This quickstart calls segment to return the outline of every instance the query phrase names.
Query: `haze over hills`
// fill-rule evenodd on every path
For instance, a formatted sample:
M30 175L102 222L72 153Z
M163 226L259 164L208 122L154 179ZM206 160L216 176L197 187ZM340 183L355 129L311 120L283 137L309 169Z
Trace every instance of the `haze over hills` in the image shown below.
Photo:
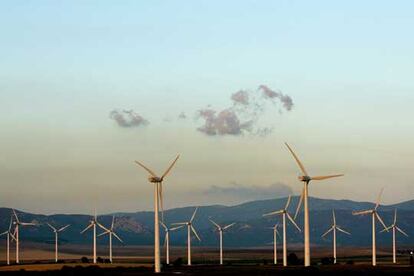
M263 218L261 214L284 208L287 198L253 201L233 206L214 205L200 207L194 221L194 225L201 237L202 241L193 245L208 246L217 245L217 234L214 227L209 221L210 217L219 223L225 224L235 222L235 226L227 230L225 234L225 246L267 246L272 240L272 230L267 228L280 221L281 217L271 217ZM331 245L330 237L322 239L321 235L330 227L332 219L332 209L335 209L338 225L352 233L352 236L338 234L338 243L347 245L364 246L371 245L371 216L353 216L351 211L369 209L373 207L373 203L347 200L338 200L314 198L310 198L311 242L318 245ZM27 213L18 211L20 220L28 222L33 221L39 223L38 227L23 227L20 232L22 241L53 243L53 234L47 226L46 221L57 226L72 224L60 237L62 243L83 244L91 242L91 233L79 234L87 225L91 216L78 214L74 215L67 214L45 215ZM116 213L116 231L128 245L150 245L153 241L153 213L148 211L128 213ZM391 224L395 208L398 208L398 225L408 233L409 237L398 236L397 240L400 244L409 245L414 245L414 225L410 222L414 221L414 200L396 204L380 206L379 211L386 224ZM188 220L195 208L195 206L165 210L164 215L166 223L180 222ZM185 245L186 237L186 229L181 229L171 234L170 238L172 245ZM288 224L288 243L302 243L303 235L296 230L293 225ZM10 208L0 208L0 232L7 229L11 212ZM391 233L382 233L377 235L378 246L389 246L391 242ZM107 226L111 224L112 214L98 216L98 221ZM288 211L293 215L299 198L294 196ZM298 226L302 227L303 219L301 212L297 219ZM107 243L106 237L98 238L99 243ZM382 230L382 226L377 223L377 231Z

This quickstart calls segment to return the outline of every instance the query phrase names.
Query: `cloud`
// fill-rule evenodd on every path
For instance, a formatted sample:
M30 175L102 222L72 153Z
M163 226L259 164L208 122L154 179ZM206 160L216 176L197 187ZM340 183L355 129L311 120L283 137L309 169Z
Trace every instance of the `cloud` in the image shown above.
M277 111L271 103L276 104L275 99L277 99L282 103L284 110L291 111L293 107L293 101L291 97L275 91L264 85L260 85L258 89L253 91L240 90L230 95L230 99L233 103L232 106L219 110L208 107L197 111L196 118L204 120L203 125L197 128L197 130L209 136L241 136L245 134L256 136L264 137L271 134L274 129L274 118L266 120L265 115L274 116L276 114L282 114L281 110ZM267 108L270 104L271 109Z
M265 85L260 85L258 90L262 90L263 94L264 97L268 99L273 99L277 98L278 99L282 102L283 106L287 111L291 111L293 107L293 101L291 97L287 95L282 94L279 90L278 92L272 90L268 87Z
M113 109L110 113L109 117L116 122L118 126L126 128L144 126L150 123L148 121L140 115L136 113L132 110L119 110Z
M234 104L238 104L247 105L249 104L249 95L247 91L241 90L231 95L231 99L233 100Z
M249 130L251 126L251 122L245 122L241 123L237 115L233 110L229 109L225 109L218 113L212 109L203 109L198 111L198 116L204 118L204 125L198 128L199 131L204 133L209 136L220 135L240 135L244 132Z
M292 194L293 190L288 186L284 184L280 183L276 183L268 186L247 186L234 183L228 186L221 186L213 185L204 191L205 195L220 199L220 200L227 199L230 201L245 201L254 200L269 199L277 197L285 197Z

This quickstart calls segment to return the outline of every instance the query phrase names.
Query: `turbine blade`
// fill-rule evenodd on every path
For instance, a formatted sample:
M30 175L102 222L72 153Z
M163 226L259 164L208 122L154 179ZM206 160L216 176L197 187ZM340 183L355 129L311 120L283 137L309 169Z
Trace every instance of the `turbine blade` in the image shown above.
M331 228L329 228L322 236L321 234L322 239L324 237L334 229L332 226Z
M287 210L289 206L291 199L291 195L289 195L284 209Z
M9 231L4 231L6 232L0 233L0 237L1 236L5 235L9 233Z
M288 218L292 223L298 230L300 233L301 231L301 229L300 228L288 213L286 213L286 214Z
M167 238L168 232L165 232L164 240L163 245L163 247L165 247L167 242Z
M198 208L197 206L190 220L191 223L194 219L198 209Z
M301 207L304 195L304 191L305 191L303 187L302 191L301 196L300 196L298 204L296 210L294 217L294 219L296 219Z
M194 234L199 241L201 241L201 240L194 227L191 225L191 229Z
M96 224L102 229L106 231L109 231L110 233L110 230L98 222L96 220Z
M407 237L408 237L408 234L405 233L407 232L405 232L397 226L396 227L397 231L398 231Z
M48 222L47 224L53 231L57 231L57 229L50 224Z
M392 225L386 228L381 230L380 233L382 233L386 231L386 232L390 232L388 231L394 226Z
M9 233L12 238L12 242L13 240L16 241L17 241L14 233L9 232Z
M124 243L122 239L114 232L112 230L112 234L122 243Z
M221 228L218 224L211 219L209 219L211 223L213 223L219 230Z
M184 227L184 225L182 225L180 226L171 228L171 229L168 230L170 231L174 231Z
M64 230L70 226L70 224L67 225L57 230L59 232L63 231Z
M188 224L188 222L180 222L178 223L171 223L171 225L183 225L183 226Z
M362 211L354 211L353 210L352 215L361 215L370 214L374 211L372 210L366 210Z
M166 231L168 231L168 228L161 220L160 223L165 230Z
M106 231L104 232L103 232L97 235L97 237L98 237L111 233L107 231Z
M332 209L333 221L334 226L336 226L336 222L335 211L333 210Z
M80 234L82 234L86 231L93 226L93 223L90 223L85 229L80 232Z
M11 215L10 220L10 222L8 230L9 232L11 230L13 223L13 215Z
M304 176L308 176L308 174L306 170L301 162L294 152L286 142L285 143L285 144L293 156L301 170L304 175Z
M375 208L375 211L378 207L380 203L380 199L381 199L384 188L382 188L378 196L374 210Z
M224 227L223 226L223 230L225 230L231 227L237 223L232 223L228 225Z
M37 224L36 223L32 223L20 222L20 225L25 226L37 226Z
M331 178L340 177L345 175L343 174L338 174L334 175L320 176L317 176L311 177L311 180L323 180Z
M114 227L115 220L115 216L112 216L112 221L110 230L112 231Z
M19 223L20 222L17 215L16 211L13 209L12 210L17 223Z
M180 155L177 155L177 157L175 159L167 169L164 173L161 178L162 179L167 176L177 161L179 159Z
M264 217L269 216L280 214L281 214L285 211L283 210L277 210L279 211L275 211L261 215Z
M146 170L151 176L156 177L158 176L151 170L143 164L138 161L135 161L136 165L137 164Z
M394 221L393 224L396 225L397 217L397 209L395 209L394 217Z
M376 211L375 214L375 215L382 225L383 225L384 229L388 228L387 227L382 219ZM388 230L387 231L388 233Z
M337 226L336 229L343 233L350 235L352 234L348 232Z

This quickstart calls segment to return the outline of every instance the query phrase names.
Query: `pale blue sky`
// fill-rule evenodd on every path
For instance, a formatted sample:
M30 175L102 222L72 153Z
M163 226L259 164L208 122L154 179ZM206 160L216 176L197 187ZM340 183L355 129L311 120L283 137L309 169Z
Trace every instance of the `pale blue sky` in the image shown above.
M297 168L281 143L289 140L314 173L346 172L347 178L313 186L310 194L323 197L371 200L375 198L370 191L385 187L384 201L388 203L411 199L414 189L412 180L414 127L413 119L414 85L411 78L414 66L413 1L244 1L2 1L0 9L0 111L0 152L0 180L4 189L0 195L2 205L48 212L85 212L93 208L87 199L95 198L102 211L147 209L151 207L151 186L145 182L145 174L133 166L131 161L137 158L162 169L177 152L184 154L166 189L167 206L180 206L188 204L227 203L225 198L217 199L205 197L204 190L212 185L225 186L233 182L245 185L267 186L279 182L285 183L296 192L300 189L296 179ZM195 130L201 124L192 119L196 111L210 104L218 109L230 105L229 95L240 89L254 90L262 83L293 97L293 111L269 116L276 130L268 137L207 137ZM151 122L147 127L127 129L117 127L107 116L115 108L133 109ZM191 118L183 122L163 123L165 116L175 117L184 110ZM368 187L356 193L355 188ZM50 203L45 206L44 200L51 199Z

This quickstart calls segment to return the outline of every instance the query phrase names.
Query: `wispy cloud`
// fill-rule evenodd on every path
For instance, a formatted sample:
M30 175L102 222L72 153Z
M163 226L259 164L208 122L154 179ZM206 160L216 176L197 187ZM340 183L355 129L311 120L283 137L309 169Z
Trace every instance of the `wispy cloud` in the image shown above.
M116 122L118 126L126 128L136 127L143 126L149 124L149 121L144 118L143 117L132 110L115 110L117 109L110 111L110 118Z

